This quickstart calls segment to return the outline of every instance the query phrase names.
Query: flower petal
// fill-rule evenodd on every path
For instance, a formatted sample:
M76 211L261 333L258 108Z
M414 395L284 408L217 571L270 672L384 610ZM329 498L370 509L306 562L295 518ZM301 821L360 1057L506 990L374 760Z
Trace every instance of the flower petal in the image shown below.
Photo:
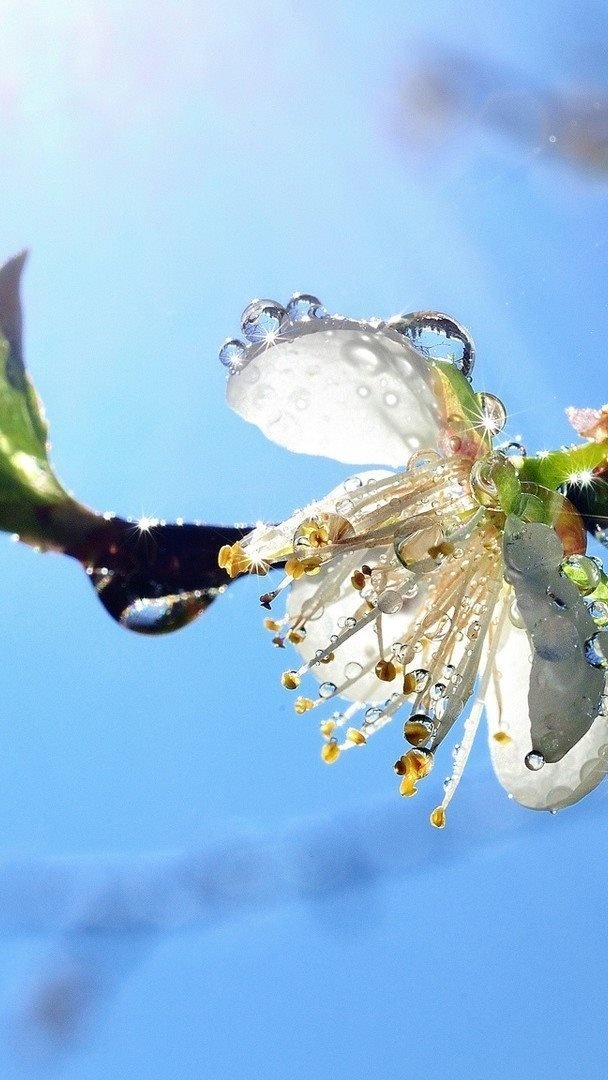
M417 449L437 449L440 441L441 415L436 389L439 376L432 362L424 358L403 336L382 323L364 323L331 316L293 323L287 321L276 336L264 343L249 345L243 366L229 375L227 395L230 406L245 419L256 424L269 439L293 451L330 457L345 463L403 465Z
M531 771L525 764L526 755L533 751L528 700L533 651L527 632L506 623L497 650L494 673L486 697L490 751L494 769L499 781L514 799L524 806L535 809L555 810L577 802L597 785L608 770L608 716L599 714L582 738L558 761L545 763L539 771Z

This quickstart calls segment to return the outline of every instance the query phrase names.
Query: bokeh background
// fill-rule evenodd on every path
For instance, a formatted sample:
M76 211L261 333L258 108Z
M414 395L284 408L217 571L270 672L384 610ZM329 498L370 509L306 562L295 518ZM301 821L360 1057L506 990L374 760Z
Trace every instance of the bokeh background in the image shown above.
M449 312L471 329L479 351L474 385L502 396L510 412L508 433L535 450L570 440L565 405L600 405L607 399L608 17L604 3L408 0L208 3L204 0L0 0L0 254L32 248L24 282L26 358L51 418L55 467L76 495L100 510L222 522L277 519L344 478L344 468L326 460L289 456L227 410L217 350L250 298L312 291L332 310L359 317L428 308ZM398 725L329 770L320 761L317 725L295 715L278 679L285 664L262 629L256 581L239 582L194 625L167 639L137 638L111 622L76 564L37 554L6 539L0 543L0 624L3 646L0 741L0 1075L88 1080L383 1078L406 1072L434 1078L604 1078L607 1028L606 788L556 817L521 810L497 787L481 737L443 833L426 824L450 754L413 801L398 800L391 765L401 748Z

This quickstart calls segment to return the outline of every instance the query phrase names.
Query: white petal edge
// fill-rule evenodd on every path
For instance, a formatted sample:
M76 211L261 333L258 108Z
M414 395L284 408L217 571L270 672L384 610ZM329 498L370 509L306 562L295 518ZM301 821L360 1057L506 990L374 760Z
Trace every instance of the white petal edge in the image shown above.
M292 451L331 458L345 463L402 466L417 449L438 449L440 430L439 407L433 391L434 374L432 365L403 337L383 324L361 323L336 317L288 325L272 343L248 348L250 358L243 370L228 377L227 402L241 417L257 425L267 438Z
M528 704L528 691L531 667L532 647L526 632L507 623L503 630L496 654L494 671L486 696L486 712L488 721L490 754L496 777L509 794L520 804L531 809L556 810L577 802L599 784L608 770L608 717L601 715L597 717L586 734L559 762L546 764L536 772L530 771L524 763L525 756L532 750ZM506 743L498 742L494 736L501 731L506 732L512 741Z

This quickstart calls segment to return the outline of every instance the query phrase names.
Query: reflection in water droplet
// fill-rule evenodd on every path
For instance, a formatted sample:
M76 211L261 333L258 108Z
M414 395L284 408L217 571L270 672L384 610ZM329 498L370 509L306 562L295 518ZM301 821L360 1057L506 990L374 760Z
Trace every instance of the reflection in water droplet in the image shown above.
M475 360L475 348L472 338L464 327L449 316L437 311L422 311L396 316L390 320L388 326L407 337L417 350L430 359L441 359L451 361L467 378L471 374Z
M327 699L333 696L337 691L337 686L333 683L328 681L320 684L318 692L319 692L319 696L323 699Z
M208 601L199 590L192 593L182 593L156 598L144 598L136 600L127 606L120 617L120 623L128 629L145 634L158 634L167 633L179 629L195 619L208 605Z
M394 407L398 404L399 400L398 396L392 392L386 392L383 399L385 404L390 407Z
M279 332L283 323L287 318L287 312L283 306L272 300L255 300L244 311L241 318L241 327L243 333L249 342L256 343L263 343L273 339Z
M287 313L292 321L301 321L316 318L322 318L326 316L327 312L318 298L310 294L302 293L296 293L292 297L287 306Z
M584 647L585 657L587 661L592 667L601 668L608 668L608 633L605 631L599 631L586 641Z
M494 436L501 432L505 426L507 419L507 414L506 409L502 401L492 393L481 392L475 395L481 408L484 425L485 429L489 435Z
M531 751L525 756L524 763L526 768L533 772L538 771L545 765L545 759L542 754L535 751Z
M228 369L230 373L236 373L242 371L245 366L247 361L246 354L246 345L238 339L228 338L220 348L219 355L220 362Z

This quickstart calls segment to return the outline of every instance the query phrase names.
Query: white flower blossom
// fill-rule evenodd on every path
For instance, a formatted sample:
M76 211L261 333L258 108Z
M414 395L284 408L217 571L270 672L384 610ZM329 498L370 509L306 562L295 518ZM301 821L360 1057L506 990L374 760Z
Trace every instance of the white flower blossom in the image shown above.
M468 377L475 353L462 327L436 312L363 322L328 315L314 296L296 295L286 309L274 301L255 301L243 314L242 327L247 343L230 338L219 355L229 369L228 403L274 441L292 451L327 456L349 464L381 463L394 469L359 473L278 525L258 525L242 542L221 550L220 563L231 576L284 566L284 580L260 599L266 608L287 590L286 614L265 619L277 645L294 644L303 662L282 673L283 686L296 692L296 714L329 707L321 722L323 760L332 764L345 750L358 747L399 714L407 747L394 764L403 796L415 795L418 781L431 771L439 746L472 701L441 802L430 818L440 828L467 760L485 706L493 770L509 795L527 808L555 810L577 801L599 783L608 768L608 719L606 707L604 629L608 624L608 584L600 563L585 555L585 530L579 514L561 494L526 479L525 459L511 448L492 448L507 419L503 404L491 394L474 393ZM461 355L440 358L421 346L426 330ZM303 696L308 674L320 683L313 696Z

